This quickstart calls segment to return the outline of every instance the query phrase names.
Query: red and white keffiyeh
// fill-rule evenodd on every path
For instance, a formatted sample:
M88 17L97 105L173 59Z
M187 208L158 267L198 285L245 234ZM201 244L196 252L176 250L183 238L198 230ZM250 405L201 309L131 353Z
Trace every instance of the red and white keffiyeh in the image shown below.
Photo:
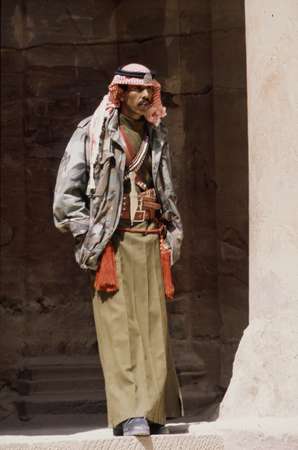
M119 70L120 74L116 72L112 81L109 86L109 93L105 95L102 101L92 116L89 124L88 133L88 152L90 156L90 168L89 181L87 189L87 195L90 195L95 189L93 170L94 164L96 160L102 128L105 119L109 117L116 108L120 108L121 104L120 99L120 95L122 94L121 85L141 85L153 88L153 93L151 105L145 113L144 116L147 121L155 126L158 126L162 118L166 116L166 108L162 105L161 98L161 85L152 76L150 69L140 64L133 63L124 66Z
M115 74L114 78L109 86L109 100L113 107L120 107L120 100L119 98L122 92L121 89L121 85L140 85L150 87L153 89L153 96L151 105L144 115L146 120L156 126L159 125L161 118L166 117L166 108L162 105L161 98L161 85L154 79L152 79L151 72L147 67L139 64L129 64L121 68L121 70L131 73L135 72L138 73L144 73L144 78L136 77L130 77L123 75Z

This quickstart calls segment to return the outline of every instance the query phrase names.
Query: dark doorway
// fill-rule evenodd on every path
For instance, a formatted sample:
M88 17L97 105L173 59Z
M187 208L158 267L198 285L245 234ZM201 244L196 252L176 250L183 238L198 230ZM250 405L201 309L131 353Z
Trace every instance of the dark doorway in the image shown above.
M230 381L234 355L248 319L248 169L244 2L211 0L193 1L152 1L144 8L141 1L59 2L15 1L2 1L2 62L1 255L2 270L0 317L2 334L0 379L3 419L17 417L32 422L35 414L69 413L66 402L80 413L104 414L104 400L101 396L92 404L89 399L104 386L98 369L97 346L91 307L88 277L74 263L72 237L58 234L53 225L51 207L57 168L67 142L79 121L92 113L106 90L114 70L122 63L139 62L154 68L163 87L163 98L168 110L167 121L172 151L173 171L185 233L182 258L175 267L176 299L168 308L173 350L182 387L186 415L209 420L216 417L217 408ZM80 376L88 387L77 397ZM46 400L36 405L37 392ZM57 403L53 405L47 400L56 395ZM69 387L74 377L76 381L73 392Z

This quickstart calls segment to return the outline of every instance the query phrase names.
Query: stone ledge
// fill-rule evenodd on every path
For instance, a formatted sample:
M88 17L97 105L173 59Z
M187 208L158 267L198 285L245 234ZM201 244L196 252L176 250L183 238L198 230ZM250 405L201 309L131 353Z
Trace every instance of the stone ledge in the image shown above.
M224 450L298 450L298 417L283 418L271 417L258 418L246 416L239 419L219 420L212 422L193 423L189 425L189 433L192 435L212 434L223 439Z
M267 418L259 419L246 417L238 420L219 420L215 422L208 422L168 425L171 432L179 431L188 427L190 431L186 434L172 434L165 436L155 436L139 438L131 437L120 438L113 437L110 429L94 429L78 433L68 432L61 430L51 430L49 435L28 435L24 436L16 435L9 435L0 437L0 450L37 450L41 449L54 450L146 450L250 450L298 450L298 418L281 419L275 418Z
M18 442L12 441L10 437L0 439L0 449L11 450L63 450L127 450L192 450L224 450L223 441L221 437L207 434L199 436L187 434L181 435L154 436L137 438L135 437L111 437L105 436L108 432L93 431L91 432L83 433L66 438L66 436L46 436L41 439L40 437L19 437Z

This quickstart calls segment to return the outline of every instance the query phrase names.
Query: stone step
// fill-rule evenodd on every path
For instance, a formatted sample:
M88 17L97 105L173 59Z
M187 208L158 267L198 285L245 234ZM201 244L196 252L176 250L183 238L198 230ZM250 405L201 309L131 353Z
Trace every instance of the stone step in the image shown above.
M23 360L23 365L27 365L31 367L53 366L57 365L61 365L65 366L70 365L70 366L83 365L87 366L90 365L99 365L99 359L97 353L90 355L79 355L73 356L56 354L54 355L45 355L33 357L26 357L24 361Z
M20 417L23 416L39 414L72 414L79 413L84 414L102 413L106 413L106 402L104 388L80 391L67 390L56 392L45 392L41 391L19 396L16 405ZM215 416L217 406L219 401L215 393L212 395L204 395L197 392L182 391L184 410L186 415L194 413L207 419L209 415ZM207 415L201 416L205 410Z
M37 379L70 378L68 379L87 377L102 377L102 373L98 359L99 358L90 358L66 359L58 358L51 360L48 358L43 359L39 358L37 359L29 359L24 363L23 368L19 373L19 379L29 379L27 380Z
M65 434L77 433L95 428L103 427L107 427L107 419L106 414L35 414L35 415L22 421L18 420L15 416L9 416L8 418L1 422L0 430L0 437L5 429L5 434L13 435L14 434L24 435L35 434L44 434L67 433Z
M31 423L18 425L17 429L6 428L7 432L0 435L0 450L7 450L142 450L146 449L157 450L251 450L297 450L298 444L297 417L289 418L272 418L244 417L237 419L221 420L209 423L193 420L176 425L187 425L188 432L181 434L181 427L173 427L170 423L168 426L170 435L153 435L149 437L113 437L111 429L100 429L98 424L95 428L88 426L80 431L77 425L63 429L57 427L53 421L53 428L42 428L43 417L41 417L40 428L36 422L36 427L32 427Z
M67 436L63 435L31 436L5 436L0 445L0 450L37 450L100 450L142 450L146 449L159 450L228 450L228 448L224 447L222 437L215 435L210 435L196 436L189 434L157 435L153 435L149 437L113 437L111 430L106 430L91 430L90 431ZM229 448L229 450L235 450L234 448Z
M48 394L38 393L28 396L20 396L15 402L19 417L23 420L32 416L40 414L52 414L56 415L63 414L106 414L106 402L104 390L102 388L101 390L81 392L72 391L55 393Z
M17 385L17 391L22 395L30 395L36 393L42 393L74 391L80 392L89 391L95 391L98 389L102 389L104 385L104 381L102 377L88 377L78 377L72 378L68 377L60 378L56 377L47 379L43 378L35 380L28 380L24 379L18 380Z
M71 414L105 412L106 406L104 392L104 380L97 356L88 356L86 357L42 357L26 359L23 365L23 369L19 374L16 386L16 390L20 395L16 405L19 417L32 417L37 414L62 414L67 415ZM202 385L202 371L184 371L179 374L180 382L182 386L182 392L185 414L201 416L205 408L208 412L210 407L214 409L214 405L219 402L219 392L212 392Z

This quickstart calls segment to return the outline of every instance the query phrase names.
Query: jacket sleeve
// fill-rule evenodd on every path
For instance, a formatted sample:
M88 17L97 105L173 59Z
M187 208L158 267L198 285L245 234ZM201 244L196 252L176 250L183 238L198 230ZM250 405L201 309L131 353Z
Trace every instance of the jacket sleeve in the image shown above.
M86 190L89 172L86 157L86 138L87 140L86 128L79 125L69 141L59 167L54 194L53 210L55 226L62 232L70 231L74 237L85 234L89 226L89 200L86 194Z
M167 230L166 240L172 251L172 266L179 259L183 237L183 229L180 214L177 207L177 200L172 180L171 157L170 159L169 143L166 141L163 146L160 164L160 169L162 185L162 219L166 222Z

